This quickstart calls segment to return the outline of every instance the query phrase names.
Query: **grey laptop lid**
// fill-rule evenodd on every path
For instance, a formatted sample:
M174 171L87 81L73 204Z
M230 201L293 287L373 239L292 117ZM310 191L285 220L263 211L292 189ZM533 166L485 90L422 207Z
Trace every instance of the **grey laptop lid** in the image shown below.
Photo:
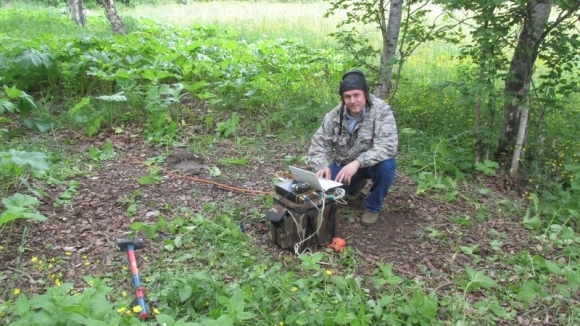
M320 191L326 191L330 189L342 186L343 184L335 181L322 178L318 178L315 173L295 167L289 165L289 168L295 179L298 181L307 183L311 187Z

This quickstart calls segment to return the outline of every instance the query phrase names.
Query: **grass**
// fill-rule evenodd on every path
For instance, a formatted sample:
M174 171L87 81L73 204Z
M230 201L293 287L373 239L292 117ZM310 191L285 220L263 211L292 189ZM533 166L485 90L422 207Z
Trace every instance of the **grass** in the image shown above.
M323 16L329 7L327 2L301 3L249 2L241 1L215 2L192 2L188 4L179 4L173 3L158 5L145 5L123 9L121 14L126 14L136 18L141 17L151 18L156 21L180 27L189 27L193 25L216 25L226 31L237 34L240 39L254 41L266 38L274 39L283 38L299 40L303 44L317 48L334 47L336 43L327 34L334 30L336 25L343 15L334 16L326 20Z
M79 28L73 21L69 19L66 8L49 8L24 2L13 2L15 3L3 4L0 8L0 35L4 34L17 40L33 40L37 37L43 35L63 36L70 35L76 35L80 36L88 34L98 36L110 35L110 25L101 12L96 12L89 14L87 18L90 29ZM39 12L46 16L50 16L50 19L38 19ZM9 15L2 15L2 10L11 10ZM32 25L32 21L38 22Z

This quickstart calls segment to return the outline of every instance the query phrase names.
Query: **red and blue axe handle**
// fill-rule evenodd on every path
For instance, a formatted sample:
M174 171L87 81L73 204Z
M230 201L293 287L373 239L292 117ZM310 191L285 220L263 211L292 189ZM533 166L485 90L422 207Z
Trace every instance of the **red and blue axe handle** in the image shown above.
M117 241L117 245L121 251L127 251L127 255L129 262L132 275L133 283L135 290L135 294L136 300L141 309L138 316L142 319L148 318L148 314L144 296L145 296L145 289L141 285L138 272L137 264L135 256L135 250L143 248L143 239L121 239Z
M139 313L140 318L143 319L147 318L148 315L144 297L145 293L145 290L143 286L141 286L138 271L133 245L129 245L127 248L127 255L130 265L135 291L136 300L140 307L141 307L141 311Z

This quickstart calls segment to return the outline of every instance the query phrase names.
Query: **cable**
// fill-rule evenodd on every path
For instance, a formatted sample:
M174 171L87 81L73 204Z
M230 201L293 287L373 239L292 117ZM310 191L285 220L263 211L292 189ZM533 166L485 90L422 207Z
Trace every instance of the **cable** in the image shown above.
M224 189L237 191L245 193L258 194L268 195L272 195L272 192L268 192L259 190L247 189L240 188L223 184L208 180L200 179L192 177L178 173L168 171L160 167L154 166L143 161L137 158L128 155L128 157L137 162L151 169L159 170L159 171L168 176L172 176L173 177L186 179L194 181L213 185Z
M299 255L303 253L307 250L302 251L304 252L299 252L299 249L302 244L303 243L307 241L315 235L317 235L320 230L322 223L322 219L315 219L320 221L318 224L316 232L314 232L308 237L303 240L302 240L294 245L294 251L296 255ZM323 219L324 217L324 209L327 195L326 195L324 191L321 192L322 203L322 207L319 209L317 205L314 204L310 198L306 197L308 201L310 201L318 211L318 216L322 216ZM295 219L294 218L295 224L296 223L297 223ZM291 215L294 219L292 214ZM309 247L308 250L310 250Z

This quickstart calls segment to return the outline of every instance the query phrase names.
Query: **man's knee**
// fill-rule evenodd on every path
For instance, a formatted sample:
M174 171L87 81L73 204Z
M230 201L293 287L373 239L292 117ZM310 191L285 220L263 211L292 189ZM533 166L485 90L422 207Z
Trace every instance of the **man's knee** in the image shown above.
M375 173L382 175L387 177L394 178L395 171L396 167L396 159L394 158L390 158L392 159L385 160L378 163L374 166L373 167L372 172Z

